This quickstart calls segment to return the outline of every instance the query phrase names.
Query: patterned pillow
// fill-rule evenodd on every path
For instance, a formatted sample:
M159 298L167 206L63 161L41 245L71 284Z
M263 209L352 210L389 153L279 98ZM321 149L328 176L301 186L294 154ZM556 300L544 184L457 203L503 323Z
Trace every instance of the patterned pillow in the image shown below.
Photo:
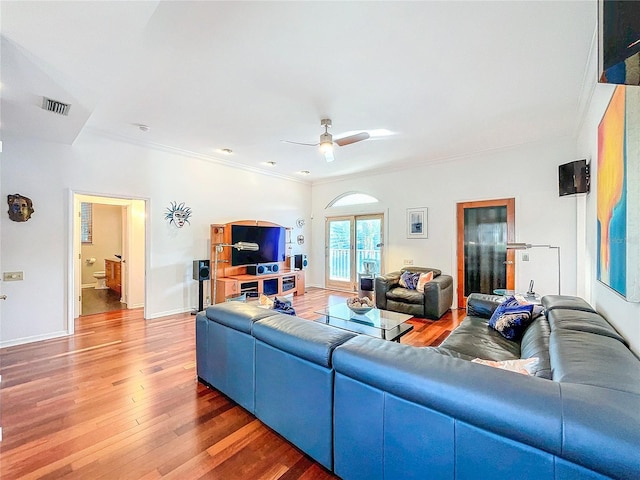
M527 327L533 319L532 313L533 311L533 304L527 304L521 305L514 297L510 297L498 306L492 315L489 321L489 326L497 331L506 338L512 340L518 340L522 335Z
M274 310L284 314L292 315L296 315L295 311L290 302L284 302L280 299L277 296L274 300L273 307Z
M540 304L533 303L532 319L535 319L541 315L545 312L545 308ZM531 304L532 302L528 301L522 294L517 294L512 297L521 305Z
M472 362L477 363L522 374L529 375L535 375L539 361L538 356L525 359L520 359L497 361L488 360L477 358L473 359Z
M526 302L521 301L515 296L510 296L505 299L501 304L500 302L500 306L515 306L524 304Z
M406 271L401 274L399 282L400 286L408 289L415 290L421 273L413 273Z
M427 283L433 280L434 276L432 271L429 272L420 274L418 282L416 288L417 291L424 293L424 288L426 284Z

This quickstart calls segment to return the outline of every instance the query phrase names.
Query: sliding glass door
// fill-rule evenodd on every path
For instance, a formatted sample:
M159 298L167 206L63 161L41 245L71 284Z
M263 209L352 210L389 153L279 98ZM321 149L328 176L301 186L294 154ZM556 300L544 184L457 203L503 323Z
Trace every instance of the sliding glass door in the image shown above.
M325 287L341 290L358 291L358 273L363 273L369 270L379 273L383 264L383 215L379 214L367 215L331 217L326 219L325 256Z

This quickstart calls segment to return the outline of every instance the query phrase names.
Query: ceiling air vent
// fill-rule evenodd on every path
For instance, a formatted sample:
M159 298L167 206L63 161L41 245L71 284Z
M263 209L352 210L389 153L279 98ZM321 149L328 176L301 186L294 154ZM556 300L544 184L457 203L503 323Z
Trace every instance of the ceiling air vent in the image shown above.
M67 116L71 105L67 104L45 97L43 97L43 102L42 109L61 115Z

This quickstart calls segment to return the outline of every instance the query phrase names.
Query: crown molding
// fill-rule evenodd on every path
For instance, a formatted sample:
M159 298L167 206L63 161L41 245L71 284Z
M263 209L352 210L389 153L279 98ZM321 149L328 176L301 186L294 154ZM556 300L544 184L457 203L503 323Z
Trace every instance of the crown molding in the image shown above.
M149 141L134 139L128 137L92 127L85 127L84 131L101 137L163 152L175 155L184 156L236 169L247 171L258 174L304 184L311 185L311 181L300 178L275 172L267 171L259 168L237 163L211 155L204 154L181 148Z

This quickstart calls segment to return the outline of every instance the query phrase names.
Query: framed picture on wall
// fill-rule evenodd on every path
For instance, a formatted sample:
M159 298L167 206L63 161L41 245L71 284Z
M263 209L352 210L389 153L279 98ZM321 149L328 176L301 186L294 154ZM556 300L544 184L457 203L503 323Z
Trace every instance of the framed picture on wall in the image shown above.
M636 87L627 87L618 85L615 90L598 128L597 193L597 279L630 302L640 302L640 271L638 267L640 260L640 212L637 207L640 201L640 110L640 90Z
M428 232L427 217L428 209L425 207L418 207L416 208L411 208L407 209L407 238L428 238Z

